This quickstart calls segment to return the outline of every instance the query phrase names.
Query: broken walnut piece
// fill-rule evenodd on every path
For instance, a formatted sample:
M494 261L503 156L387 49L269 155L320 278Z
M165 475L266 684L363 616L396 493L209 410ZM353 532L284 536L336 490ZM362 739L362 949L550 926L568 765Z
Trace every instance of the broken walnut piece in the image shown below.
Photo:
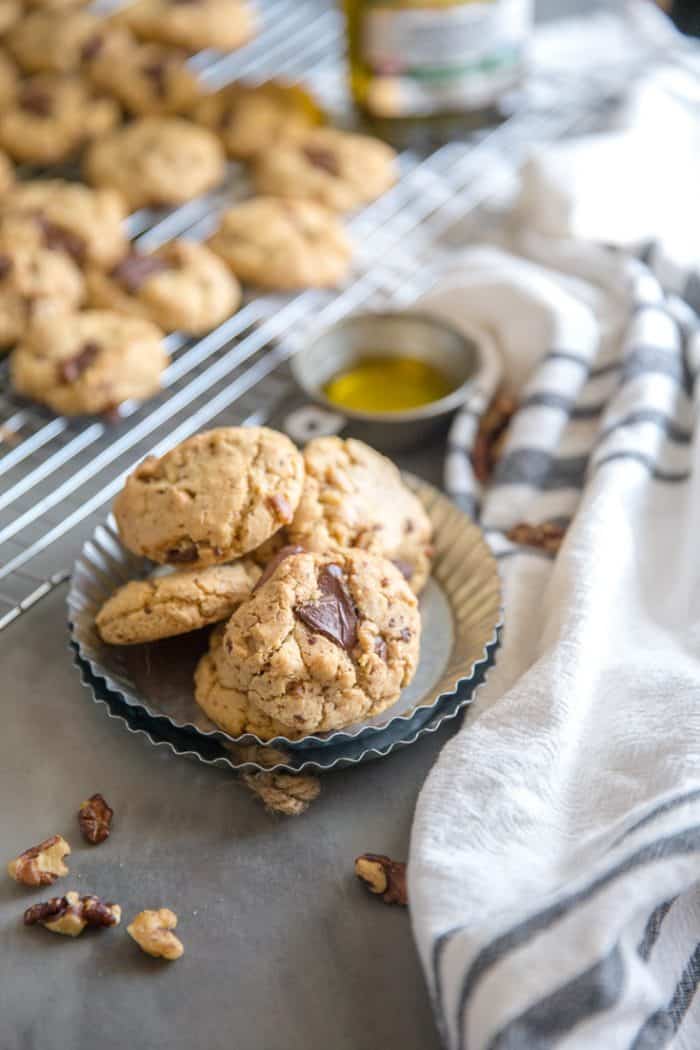
M93 844L99 844L105 841L110 835L113 811L101 794L97 793L81 803L78 813L78 818L80 829L85 840Z
M510 528L506 534L507 539L516 544L540 549L552 554L557 554L566 533L566 525L556 522L546 522L539 525L534 525L526 523L519 523Z
M478 481L484 484L488 482L501 455L510 422L518 406L513 397L503 392L497 394L481 417L471 456L474 472Z
M61 835L55 835L26 850L8 864L8 873L16 881L28 886L51 885L56 879L69 873L68 869L62 859L71 852L70 846Z
M382 895L384 902L388 904L394 903L403 906L407 906L406 866L404 862L393 861L386 855L362 854L355 861L355 874L367 887L373 894Z
M178 959L184 954L184 948L181 942L172 931L177 925L178 919L176 914L166 907L156 910L145 910L139 913L127 928L129 934L144 952L154 957L161 957L171 961Z
M24 913L23 921L26 926L40 924L52 932L73 937L79 936L86 927L111 927L119 924L121 919L121 909L119 905L102 901L99 897L92 895L81 896L75 891L69 891L65 896L53 898L48 901L36 904L28 908Z
M251 792L259 797L269 812L279 813L286 816L300 816L318 796L320 792L320 782L316 776L273 771L245 772L241 774L242 781Z

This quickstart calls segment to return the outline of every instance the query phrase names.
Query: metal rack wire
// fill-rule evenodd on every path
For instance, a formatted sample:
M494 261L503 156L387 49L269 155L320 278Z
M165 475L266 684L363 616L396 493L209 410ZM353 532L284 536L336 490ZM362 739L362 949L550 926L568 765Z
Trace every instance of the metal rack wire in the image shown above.
M248 300L236 314L202 339L190 340L177 333L167 339L172 361L166 373L162 395L142 405L125 404L119 423L62 418L15 398L8 384L6 365L0 367L0 630L64 578L80 543L104 516L125 475L148 451L159 453L195 431L211 425L265 422L290 388L283 362L298 348L309 326L327 324L360 307L410 301L431 285L435 271L430 262L440 250L440 237L455 223L461 221L499 189L492 161L496 155L512 169L532 140L554 138L595 115L602 93L597 84L574 105L560 106L553 101L525 106L491 133L448 145L428 156L401 154L401 179L387 194L351 219L348 230L358 249L351 280L336 293L312 290L293 296L265 295ZM265 28L253 43L229 56L204 51L191 61L210 87L239 77L261 81L273 75L305 79L331 112L342 109L341 57L342 45L338 15L320 0L266 0L261 4ZM142 211L130 216L130 233L144 248L153 248L178 235L205 237L225 203L248 192L244 173L232 164L226 187L166 214Z

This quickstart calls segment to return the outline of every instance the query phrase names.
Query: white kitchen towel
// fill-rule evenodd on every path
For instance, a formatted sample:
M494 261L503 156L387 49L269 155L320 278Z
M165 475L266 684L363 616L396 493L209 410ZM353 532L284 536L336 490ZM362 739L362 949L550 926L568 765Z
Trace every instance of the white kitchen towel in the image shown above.
M472 472L467 451L494 377L454 423L445 479L453 498L479 517L500 563L505 595L505 632L498 661L459 732L448 742L418 798L409 858L409 895L414 929L444 1043L453 1050L645 1050L660 1047L700 1049L700 897L700 437L697 425L700 346L696 316L686 299L698 285L657 248L638 259L631 251L594 244L567 224L592 210L567 201L565 179L557 181L559 227L553 230L546 208L558 159L548 154L526 168L520 211L519 254L477 247L454 258L423 306L482 331L503 357L503 378L516 387L520 404L493 479L482 491ZM516 523L568 522L566 541L556 557L508 541L504 533ZM586 180L570 178L567 183L586 193ZM603 194L599 207L616 208ZM635 241L625 221L625 243Z

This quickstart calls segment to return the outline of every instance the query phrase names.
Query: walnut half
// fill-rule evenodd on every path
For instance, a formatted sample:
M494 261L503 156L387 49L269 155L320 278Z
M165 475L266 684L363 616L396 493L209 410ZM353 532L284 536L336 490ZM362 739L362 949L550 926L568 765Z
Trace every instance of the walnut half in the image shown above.
M171 931L177 926L178 919L176 914L169 909L164 908L157 910L145 910L139 913L128 927L127 931L145 953L155 957L161 957L171 961L180 958L184 952L184 948L181 942Z
M121 909L119 905L106 902L94 895L80 896L76 891L69 891L65 896L53 898L48 901L31 906L24 912L24 924L29 926L39 924L55 933L75 937L80 935L87 926L96 927L107 927L118 925L121 919Z
M388 904L394 903L403 906L407 906L406 866L405 862L397 862L384 855L365 854L355 859L355 874L367 887L372 893L383 896L384 902Z
M26 850L8 864L8 873L16 881L28 886L52 885L56 879L69 873L69 869L63 862L63 858L71 852L70 846L62 836L55 835Z
M81 804L78 813L78 820L83 837L92 844L99 844L106 840L110 834L113 811L101 794L96 793Z

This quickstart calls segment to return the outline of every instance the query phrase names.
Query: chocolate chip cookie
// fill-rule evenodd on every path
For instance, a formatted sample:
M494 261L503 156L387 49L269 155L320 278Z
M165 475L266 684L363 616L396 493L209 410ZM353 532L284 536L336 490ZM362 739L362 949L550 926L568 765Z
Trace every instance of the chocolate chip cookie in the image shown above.
M209 48L224 51L232 50L247 42L253 36L255 29L254 13L251 5L244 0L134 0L117 13L115 20L129 28L139 37L181 47L191 53Z
M89 300L92 306L111 308L125 313L150 319L166 331L180 330L193 334L202 334L217 326L236 310L240 302L240 289L237 281L218 257L204 245L187 240L174 240L150 254L128 253L110 272L94 267L87 271L86 278Z
M37 10L26 15L11 29L6 38L7 47L23 71L30 74L43 72L56 73L77 72L84 59L84 53L95 46L95 41L106 35L109 31L105 22L87 11L77 9L69 11Z
M181 204L213 188L223 177L225 169L224 152L218 138L209 131L183 119L172 117L144 117L103 137L92 145L86 155L84 169L87 180L97 186L109 186L121 191L132 208L171 206Z
M348 550L331 554L294 553L280 561L271 577L234 613L225 630L224 651L219 667L222 684L246 693L250 707L302 734L338 729L379 713L397 700L402 689L412 680L417 664L420 639L420 620L416 598L399 571L387 560L365 552Z
M422 589L430 571L432 526L418 498L404 485L399 470L390 460L360 441L335 437L323 437L310 441L304 452L306 474L302 496L289 532L290 541L316 552L353 547L364 549L392 560L409 582L416 594Z
M102 267L112 267L127 253L128 243L124 224L127 214L124 198L113 189L94 189L79 183L60 179L38 179L20 182L0 201L0 240L4 239L3 230L13 230L13 237L22 241L29 240L50 249L65 252L79 265L92 264Z
M132 581L119 588L100 609L95 622L102 640L111 644L128 645L150 642L190 632L228 618L250 594L262 571L251 559L242 559L230 565L214 566L199 570L183 570L139 581Z
M113 40L109 39L95 53L88 66L90 78L98 87L116 97L126 110L135 115L161 116L180 113L191 107L201 94L199 80L188 66L186 53L157 43L140 43L128 37Z
M300 735L281 723L277 723L249 704L245 693L223 684L219 670L224 654L223 650L224 624L213 629L210 637L209 650L200 659L195 670L194 683L194 695L197 703L211 721L230 736L239 736L250 733L255 735L261 740L268 740L278 736L290 738Z
M351 256L351 247L342 227L333 213L314 202L287 198L260 197L238 204L224 213L217 230L208 242L211 248L221 256L240 279L263 287L288 290L312 287L333 287L347 275Z
M276 196L308 198L339 212L352 210L377 198L396 181L397 171L394 150L385 143L370 137L329 128L318 128L297 141L280 143L258 155L255 160L253 176L258 193Z
M39 74L22 81L13 104L0 113L0 144L16 161L40 164L58 163L67 159L89 140L108 131L119 121L119 109L114 100L99 96L77 76L52 74Z
M4 241L0 245L0 348L8 348L21 339L32 321L44 317L56 317L79 307L83 300L85 289L82 273L70 258L47 249L18 241L11 243Z
M5 34L12 26L16 24L23 14L23 6L20 0L0 0L0 34Z
M113 507L122 542L132 551L159 563L188 564L193 567L224 563L255 549L291 520L300 497L303 479L303 458L288 437L263 427L219 428L190 437L160 458L150 456L129 476Z
M104 311L85 311L78 314L67 314L35 321L28 329L23 340L10 357L10 373L13 386L18 393L47 405L57 413L70 416L108 412L126 400L147 398L159 391L161 375L168 362L160 330L149 322Z
M15 181L15 174L14 165L6 153L0 150L0 194L7 194L11 189Z
M262 150L276 147L281 141L293 141L303 136L321 121L321 111L310 95L300 87L274 82L268 82L255 87L237 83L229 84L217 91L204 96L194 107L191 113L193 119L218 133L230 157L245 160L250 159Z
M16 96L20 80L20 74L16 64L6 51L0 50L0 107L5 108L10 105Z

